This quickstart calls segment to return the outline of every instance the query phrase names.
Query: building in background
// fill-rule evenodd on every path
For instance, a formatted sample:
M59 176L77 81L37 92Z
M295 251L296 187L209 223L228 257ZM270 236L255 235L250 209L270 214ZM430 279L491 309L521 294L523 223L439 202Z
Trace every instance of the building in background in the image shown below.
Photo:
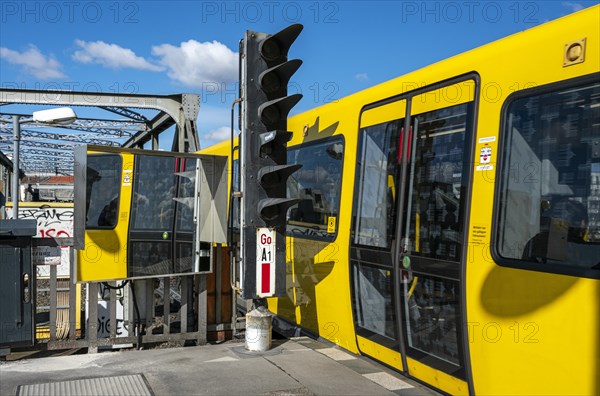
M25 189L25 201L42 202L73 202L73 176L54 175L56 176L28 176L22 179L22 185Z

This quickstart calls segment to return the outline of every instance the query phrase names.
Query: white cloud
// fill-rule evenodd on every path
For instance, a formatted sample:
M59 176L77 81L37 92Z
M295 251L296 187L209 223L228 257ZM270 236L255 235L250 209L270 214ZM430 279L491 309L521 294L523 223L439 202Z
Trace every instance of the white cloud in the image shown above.
M571 2L562 2L562 5L570 9L572 13L573 12L576 12L581 10L585 8L582 4Z
M82 63L95 63L114 69L129 68L152 71L161 71L165 69L160 66L151 63L142 57L137 55L130 49L122 47L116 44L110 44L102 41L88 42L81 40L75 40L75 42L81 49L74 52L73 59Z
M53 55L46 56L41 53L37 47L31 45L30 48L22 52L15 51L4 47L0 47L0 58L6 59L9 63L23 66L25 71L35 77L43 80L58 79L64 78L67 76L61 71L62 66L55 58Z
M159 63L168 69L168 77L186 86L196 88L204 88L203 84L210 84L234 81L238 79L238 53L234 52L218 41L206 42L199 42L195 40L188 40L177 46L166 44L153 46L152 54L160 58Z
M220 142L231 138L231 130L229 126L223 126L212 130L202 135L202 139L207 141L214 142ZM236 133L238 131L233 131Z
M359 73L355 75L355 79L357 79L359 81L367 81L369 78L367 73Z

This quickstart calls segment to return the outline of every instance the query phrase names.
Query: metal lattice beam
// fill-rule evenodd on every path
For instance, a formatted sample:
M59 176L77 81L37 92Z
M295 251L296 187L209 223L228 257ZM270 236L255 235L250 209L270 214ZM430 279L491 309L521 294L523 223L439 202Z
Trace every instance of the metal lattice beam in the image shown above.
M152 149L158 149L158 136L172 126L176 127L171 150L181 152L194 152L200 149L196 124L200 106L199 96L194 94L160 95L101 93L52 90L33 90L0 88L0 106L8 104L22 104L52 106L74 106L93 107L123 116L125 120L89 119L79 119L68 125L54 125L50 127L46 125L33 123L28 115L0 113L0 151L8 154L13 145L13 121L21 119L23 125L27 122L27 130L15 129L17 134L16 140L21 142L20 152L24 153L23 169L29 169L33 166L52 171L63 165L60 160L70 160L74 145L70 142L107 146L116 146L121 142L123 147L141 147L148 142L152 141ZM159 112L150 120L141 113L132 109L149 109ZM58 128L85 133L57 133L37 128ZM52 158L56 166L51 166Z
M195 124L199 110L199 96L195 94L161 95L126 94L81 92L71 91L65 91L29 90L1 88L0 93L0 103L7 103L97 107L109 111L119 109L119 114L129 113L128 117L137 117L138 122L146 120L138 118L139 114L129 109L152 109L167 114L173 119L177 128L173 143L173 149L182 152L194 152L200 148L197 131ZM157 133L150 127L147 131L136 138L136 146L139 147L152 139ZM123 147L134 147L130 142L126 142Z
M161 113L148 122L149 129L153 131L157 135L170 127L175 124L174 120L166 113ZM132 137L124 143L123 147L140 147L148 141L148 135L144 132L138 132Z
M117 138L129 138L135 133L147 130L146 124L137 122L114 120L77 119L73 123L66 125L54 125L53 128L57 128L69 130L89 132L95 134L108 135ZM12 128L12 114L2 113L0 116L0 128ZM28 128L48 128L48 125L40 123L28 123Z
M23 162L21 163L22 167L32 167L41 166L48 167L48 166L52 167L56 166L65 167L72 167L74 163L74 159L68 160L64 160L56 161L50 157L37 157L23 156Z
M61 173L71 175L73 174L73 169L71 168L61 167L57 167L47 166L49 167L42 166L38 166L36 167L23 167L23 169L31 172L40 173L46 173L50 174Z
M127 108L118 107L110 106L99 106L99 108L118 114L137 121L143 122L147 122L149 120L144 116Z
M127 138L131 136L138 131L144 131L147 129L145 124L137 124L129 122L123 122L115 121L98 123L91 120L85 121L81 120L77 120L71 124L62 126L60 127L63 129L74 130L87 132L91 132L99 134L104 134L116 137Z
M47 140L57 140L81 143L82 139L78 135L70 134L57 134L48 132L25 130L21 130L21 137L24 141ZM115 141L101 139L89 138L84 141L88 144L117 147L121 145ZM9 138L12 136L12 130L0 126L0 139L3 134Z
M64 156L68 156L72 157L73 155L72 153L61 151L55 151L43 150L28 148L21 148L21 152L25 154L30 154L38 156L44 156L56 158L58 156L56 155ZM12 159L12 153L8 153L7 156L8 157Z
M57 165L72 166L74 162L72 158L69 162L69 160L54 161L49 157L42 158L35 156L37 157L24 156L23 159L25 161L30 160L29 164L52 164ZM24 162L24 165L27 165L27 162ZM31 162L31 161L35 161L36 162Z
M47 162L38 163L30 162L24 162L22 168L25 169L41 169L39 168L48 169L53 169L70 170L72 171L74 163L66 164L68 163L54 163L49 161Z
M72 151L74 146L70 144L58 144L42 142L34 141L24 141L21 143L21 147L26 148L28 147L33 148L44 148L61 151ZM13 146L13 142L9 140L0 139L0 149L3 147L11 148Z
M41 174L55 174L59 173L67 175L72 175L73 173L73 168L53 167L46 167L40 166L38 167L22 167L22 169L32 173Z
M22 150L23 157L30 158L42 158L40 159L53 158L56 162L67 161L73 161L74 157L72 153L60 153L61 155L59 159L56 158L56 152L46 151L48 152L33 152L29 150Z

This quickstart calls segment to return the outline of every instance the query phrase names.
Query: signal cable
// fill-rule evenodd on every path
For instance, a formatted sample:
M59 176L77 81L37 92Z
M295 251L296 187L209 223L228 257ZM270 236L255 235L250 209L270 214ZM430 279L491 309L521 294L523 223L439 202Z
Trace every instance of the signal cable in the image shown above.
M128 279L119 286L113 286L111 285L107 282L102 282L103 286L104 286L108 289L113 290L119 290L124 288L130 281L129 279Z

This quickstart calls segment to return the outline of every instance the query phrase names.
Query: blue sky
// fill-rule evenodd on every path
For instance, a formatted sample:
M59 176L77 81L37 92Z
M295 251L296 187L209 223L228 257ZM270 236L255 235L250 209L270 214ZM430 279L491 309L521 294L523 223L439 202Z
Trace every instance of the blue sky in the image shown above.
M195 93L202 95L198 126L202 148L224 139L228 135L231 103L236 97L237 83L238 44L246 29L274 33L293 23L303 23L304 30L292 48L289 57L302 59L304 64L292 79L294 92L301 92L305 96L293 111L298 112L312 108L456 54L598 3L594 1L306 1L299 2L269 1L232 2L214 1L64 1L28 2L3 0L0 4L0 86L38 89L68 89L92 91L160 94ZM163 139L160 146L169 148L171 139Z

